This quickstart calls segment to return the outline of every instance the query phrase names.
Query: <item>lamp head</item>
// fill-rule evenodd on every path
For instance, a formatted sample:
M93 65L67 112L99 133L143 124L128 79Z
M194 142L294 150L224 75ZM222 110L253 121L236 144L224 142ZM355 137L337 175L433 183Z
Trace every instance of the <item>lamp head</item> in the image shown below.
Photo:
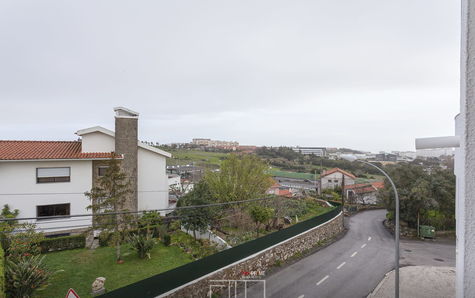
M342 158L348 161L353 162L357 160L358 159L355 155L351 154L345 154L341 155L341 157Z

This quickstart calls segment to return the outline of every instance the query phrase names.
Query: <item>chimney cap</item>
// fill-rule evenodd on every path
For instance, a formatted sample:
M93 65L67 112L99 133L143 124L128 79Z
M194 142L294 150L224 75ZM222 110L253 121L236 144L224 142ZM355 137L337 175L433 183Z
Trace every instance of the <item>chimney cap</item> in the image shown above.
M114 107L114 111L116 112L116 118L138 118L139 114L140 113L136 112L124 107Z

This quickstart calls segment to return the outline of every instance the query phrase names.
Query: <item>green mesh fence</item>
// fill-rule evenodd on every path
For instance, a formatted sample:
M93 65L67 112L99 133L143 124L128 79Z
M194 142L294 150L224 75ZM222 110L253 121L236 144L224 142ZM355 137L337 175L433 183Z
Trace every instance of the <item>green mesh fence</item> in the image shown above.
M296 224L284 229L220 252L151 277L129 285L112 291L100 296L101 298L110 297L154 297L163 294L188 283L222 268L234 263L302 233L330 220L340 213L342 207L338 206L328 212L302 222Z

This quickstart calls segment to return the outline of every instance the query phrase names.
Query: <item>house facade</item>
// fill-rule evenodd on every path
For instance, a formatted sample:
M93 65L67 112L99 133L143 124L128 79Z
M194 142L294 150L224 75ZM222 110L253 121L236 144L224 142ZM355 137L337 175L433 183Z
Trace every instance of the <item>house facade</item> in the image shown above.
M116 158L121 160L121 166L130 182L131 194L126 198L125 209L132 211L168 208L168 177L166 173L166 157L172 157L169 153L139 142L137 136L138 113L125 108L115 108L115 132L98 126L80 130L76 134L81 138L77 141L0 141L0 206L7 204L13 209L19 209L19 218L37 218L28 221L36 223L38 229L50 234L59 233L63 234L89 227L92 221L91 216L83 217L70 217L71 215L92 214L86 207L91 203L84 193L91 190L98 178L106 172L108 162L114 152ZM55 219L47 218L51 216L62 216Z
M338 168L334 168L323 173L320 178L320 190L323 191L327 189L333 189L337 187L343 188L343 186L356 184L355 183L356 176L348 172Z
M372 182L374 183L357 184L349 185L345 186L345 195L348 202L353 203L367 205L376 205L378 202L378 194L379 190L384 188L384 182Z

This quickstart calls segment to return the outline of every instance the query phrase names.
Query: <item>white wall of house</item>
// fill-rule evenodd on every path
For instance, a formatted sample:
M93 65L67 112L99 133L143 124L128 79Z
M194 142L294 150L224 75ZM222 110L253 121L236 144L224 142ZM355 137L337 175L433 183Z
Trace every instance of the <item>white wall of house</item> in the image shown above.
M169 189L172 189L181 190L181 178L179 175L175 174L170 174L172 175L168 175L168 181Z
M115 141L114 137L105 134L100 132L93 132L81 136L82 140L82 152L111 152L115 151Z
M168 176L166 172L166 158L161 155L139 147L138 154L138 209L141 210L159 209L168 208Z
M37 212L36 207L42 205L46 205L70 203L70 214L79 214L92 213L85 208L90 204L88 198L84 196L84 192L90 191L92 183L92 161L88 160L82 160L78 161L22 161L0 162L0 207L7 204L13 209L20 209L19 217L37 217ZM46 167L70 167L70 182L37 183L36 176L36 169ZM66 226L90 224L92 218L88 217L82 218L74 218L74 222L72 218L42 221L37 221L38 228L47 228L44 232L54 232L58 229L52 229Z
M342 186L342 182L344 174L343 174L339 172L336 172L325 176L321 178L321 189L323 190L328 189L332 189L339 186L340 187ZM345 175L345 185L351 185L355 184L355 183L354 179L350 177Z

